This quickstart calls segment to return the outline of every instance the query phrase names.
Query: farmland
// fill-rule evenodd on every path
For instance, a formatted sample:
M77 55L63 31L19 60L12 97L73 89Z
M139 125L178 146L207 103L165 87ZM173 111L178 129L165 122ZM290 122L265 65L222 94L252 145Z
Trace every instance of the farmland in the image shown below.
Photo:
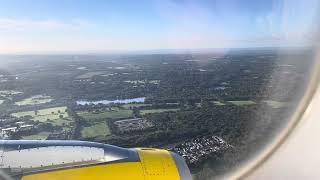
M155 113L170 112L174 112L180 110L178 109L149 109L147 110L141 110L140 113L142 115Z
M242 106L251 105L257 104L253 101L247 100L249 101L228 101L228 102L238 106Z
M109 109L107 108L101 109L97 109L94 111L89 112L87 111L78 111L77 114L84 119L86 125L81 125L81 138L91 138L99 136L103 136L110 135L111 131L107 123L106 123L108 120L115 119L131 118L133 115L132 110L115 107Z
M32 111L27 111L23 112L13 113L12 116L17 117L21 117L30 116L33 121L45 122L50 123L54 125L62 126L64 124L68 124L72 122L72 121L69 117L68 113L66 111L67 107L63 106L65 107L59 107L43 109Z
M50 96L38 95L34 96L33 96L29 98L24 99L21 101L16 102L15 104L19 106L27 105L31 105L42 104L50 102L53 100Z
M126 109L131 109L135 108L144 107L152 106L152 104L125 104L121 106Z
M219 101L213 101L214 105L222 106L225 105L225 104Z
M92 112L82 111L78 112L78 115L84 118L85 119L114 119L129 118L133 116L132 111L133 110L121 109L116 108L115 110L108 110L104 111L104 110L96 112Z
M48 132L39 132L39 133L32 135L26 136L22 136L22 139L27 140L44 140L48 138L48 136L52 133Z
M103 121L98 123L97 123L93 125L87 127L83 127L81 131L81 137L86 138L90 138L100 136L110 135L111 133L109 128L107 124Z

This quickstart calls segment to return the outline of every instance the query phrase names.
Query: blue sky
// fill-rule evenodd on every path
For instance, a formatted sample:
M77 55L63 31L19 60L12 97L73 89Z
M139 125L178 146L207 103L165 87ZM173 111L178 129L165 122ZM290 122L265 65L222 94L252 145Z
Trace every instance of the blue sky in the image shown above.
M217 48L252 47L279 46L294 46L308 44L312 38L316 28L316 14L319 4L317 0L280 0L276 1L268 0L138 0L24 0L0 0L0 53L39 52L102 52L124 50L182 49Z

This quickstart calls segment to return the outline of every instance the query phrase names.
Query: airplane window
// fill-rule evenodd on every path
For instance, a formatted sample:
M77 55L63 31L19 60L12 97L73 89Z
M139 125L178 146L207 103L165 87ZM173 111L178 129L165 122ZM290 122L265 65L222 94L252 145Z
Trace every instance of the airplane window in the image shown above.
M71 143L67 144L60 144L54 141L54 147L39 144L35 145L27 143L41 141L28 141L20 146L19 141L4 141L0 143L1 160L0 165L6 174L21 172L17 169L68 166L73 163L77 164L102 162L107 164L112 161L120 162L134 154L133 148L146 148L138 151L148 152L164 149L181 156L188 166L194 179L219 179L229 173L235 172L266 149L291 122L291 118L308 90L314 68L318 66L315 60L318 27L316 22L319 4L316 0L307 1L299 0L287 1L281 0L243 1L239 0L221 1L158 0L144 1L110 1L68 0L64 1L46 0L42 1L36 0L23 1L13 0L1 0L0 5L0 137L4 140L64 140L68 143L74 140L97 142L110 145ZM119 154L107 149L118 145ZM150 174L162 174L155 169L149 169ZM39 159L26 160L33 155ZM53 158L47 160L41 159L49 156Z

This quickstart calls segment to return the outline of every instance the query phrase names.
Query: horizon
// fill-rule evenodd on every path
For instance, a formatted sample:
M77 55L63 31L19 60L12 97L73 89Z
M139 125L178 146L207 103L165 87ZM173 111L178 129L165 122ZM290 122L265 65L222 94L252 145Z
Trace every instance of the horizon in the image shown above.
M130 50L108 51L100 51L102 52L94 51L90 52L86 51L76 51L46 52L24 52L4 53L0 52L0 56L57 56L64 56L80 55L78 56L85 55L97 55L101 56L106 55L155 55L160 54L158 55L165 54L226 54L231 52L242 51L275 51L279 52L292 51L299 51L312 50L314 46L310 46L304 45L306 46L285 46L283 47L279 46L257 47L245 47L223 48L205 48L195 49L197 48L191 49L160 49L138 50Z
M72 51L50 52L25 52L3 53L0 52L0 56L47 56L64 55L68 56L77 55L81 56L82 55L153 55L160 54L158 55L165 54L208 54L223 53L225 54L229 52L240 51L279 51L284 52L282 51L303 50L312 50L314 46L272 46L267 47L244 47L222 48L204 48L196 49L198 48L190 49L159 49L137 50L126 50L104 51L98 51L94 52L84 51Z

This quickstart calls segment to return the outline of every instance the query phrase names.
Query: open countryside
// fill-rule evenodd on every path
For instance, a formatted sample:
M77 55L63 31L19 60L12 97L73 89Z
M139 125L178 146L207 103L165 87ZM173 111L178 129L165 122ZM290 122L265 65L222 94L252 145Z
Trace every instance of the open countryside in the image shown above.
M198 53L101 55L38 55L33 57L25 56L0 56L0 60L7 59L9 69L0 68L0 119L1 135L3 139L56 140L77 140L92 141L111 144L123 147L152 147L169 149L184 156L195 177L200 179L209 174L218 175L233 166L235 157L246 157L270 138L268 134L277 129L297 98L296 93L303 90L301 83L307 81L308 63L301 64L301 59L308 59L308 52L304 51L295 52L295 57L287 53L279 55L273 50L252 49L231 51L224 54L206 53ZM247 160L239 158L236 163ZM209 167L216 167L208 171L204 170ZM281 84L281 90L274 88ZM290 72L290 76L281 72Z
M29 98L24 99L21 101L15 102L15 104L20 106L27 105L33 105L47 103L52 101L53 99L52 100L50 96L36 95L37 96L33 96Z
M67 112L66 111L67 107L56 107L54 108L41 109L39 110L22 112L14 113L13 112L12 116L20 118L19 117L31 116L31 120L37 121L44 122L48 121L58 123L56 124L60 124L59 121L65 118L69 118L69 116Z

